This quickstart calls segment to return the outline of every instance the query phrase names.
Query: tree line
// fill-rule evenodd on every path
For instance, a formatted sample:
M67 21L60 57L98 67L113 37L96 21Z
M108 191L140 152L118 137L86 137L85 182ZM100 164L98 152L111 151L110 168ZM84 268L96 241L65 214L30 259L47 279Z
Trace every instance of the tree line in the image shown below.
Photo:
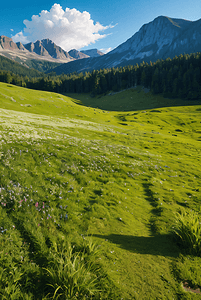
M145 88L149 88L154 94L162 93L164 97L172 98L193 99L197 99L201 97L201 53L193 53L176 56L172 59L168 58L164 60L160 60L148 63L143 62L139 64L122 67L95 70L91 72L56 75L55 71L50 73L51 74L38 73L35 77L28 74L24 75L6 71L0 71L0 81L9 83L33 89L55 92L66 94L69 93L91 93L91 95L104 94L110 91L117 91L139 85L143 85Z

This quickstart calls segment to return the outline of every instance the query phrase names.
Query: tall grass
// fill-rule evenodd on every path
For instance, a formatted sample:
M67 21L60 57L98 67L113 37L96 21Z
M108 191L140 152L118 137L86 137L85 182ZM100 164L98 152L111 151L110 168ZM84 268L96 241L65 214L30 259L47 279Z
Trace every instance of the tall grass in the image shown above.
M182 210L181 213L177 213L176 215L176 219L175 226L173 231L176 235L178 239L178 241L185 251L190 254L195 255L201 256L201 221L200 217L196 212L192 211L193 210L189 211Z
M47 268L44 268L44 276L46 277L47 287L49 291L48 296L52 299L100 299L101 290L100 287L100 280L104 277L103 273L101 269L98 265L96 259L94 259L94 254L97 255L97 248L94 253L95 248L90 242L88 246L85 242L83 245L83 251L77 252L76 247L77 246L73 246L69 243L63 243L62 248L59 252L52 253L52 259ZM93 251L89 251L90 248Z

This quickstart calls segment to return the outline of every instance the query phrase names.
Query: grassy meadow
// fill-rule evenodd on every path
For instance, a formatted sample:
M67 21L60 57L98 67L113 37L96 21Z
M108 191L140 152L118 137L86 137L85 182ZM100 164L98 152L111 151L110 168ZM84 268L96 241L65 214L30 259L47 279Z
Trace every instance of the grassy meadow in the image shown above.
M0 198L0 299L127 299L201 299L201 189L200 185L201 165L201 101L188 101L165 99L159 95L155 96L139 87L111 95L99 96L92 98L87 94L65 96L60 94L37 91L0 83ZM183 238L182 233L188 234Z

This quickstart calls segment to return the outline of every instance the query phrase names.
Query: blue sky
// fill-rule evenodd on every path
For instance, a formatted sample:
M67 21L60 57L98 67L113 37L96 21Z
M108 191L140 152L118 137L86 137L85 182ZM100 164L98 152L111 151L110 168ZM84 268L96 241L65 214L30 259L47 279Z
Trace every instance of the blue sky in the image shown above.
M24 43L37 40L38 39L49 38L66 50L74 49L88 49L95 48L107 50L113 49L124 42L140 29L143 24L153 21L156 17L161 15L173 18L180 18L194 21L201 18L201 0L196 0L192 1L186 0L171 0L167 1L151 0L139 0L141 1L129 0L125 1L121 0L104 0L100 1L88 0L70 0L66 1L62 0L54 1L40 0L28 1L20 0L16 1L4 1L1 5L0 34L12 37L14 41L21 41Z

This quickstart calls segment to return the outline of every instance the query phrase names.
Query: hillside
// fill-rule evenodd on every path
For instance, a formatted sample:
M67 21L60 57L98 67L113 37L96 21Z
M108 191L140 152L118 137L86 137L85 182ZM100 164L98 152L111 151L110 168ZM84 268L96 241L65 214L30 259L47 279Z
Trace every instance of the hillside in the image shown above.
M0 71L4 71L11 72L16 75L21 76L36 77L41 76L41 72L40 72L34 68L35 69L30 69L12 60L0 55ZM41 69L43 69L42 67Z
M153 97L149 106L150 94L142 90L129 90L107 97L95 98L97 106L117 102L120 107L126 103L132 110L125 112L104 110L83 106L89 95L80 95L80 99L57 94L27 89L0 82L0 127L1 131L0 190L1 195L0 216L1 227L0 240L2 247L0 258L0 294L4 299L32 298L41 299L58 297L58 299L141 299L199 299L201 286L200 255L200 245L195 243L192 248L173 234L177 227L181 210L184 219L196 221L193 225L200 231L200 172L201 154L200 150L201 134L201 105L171 106L165 105L165 99L160 96ZM201 237L197 234L198 242ZM160 102L164 104L162 109ZM136 103L136 109L132 103Z

